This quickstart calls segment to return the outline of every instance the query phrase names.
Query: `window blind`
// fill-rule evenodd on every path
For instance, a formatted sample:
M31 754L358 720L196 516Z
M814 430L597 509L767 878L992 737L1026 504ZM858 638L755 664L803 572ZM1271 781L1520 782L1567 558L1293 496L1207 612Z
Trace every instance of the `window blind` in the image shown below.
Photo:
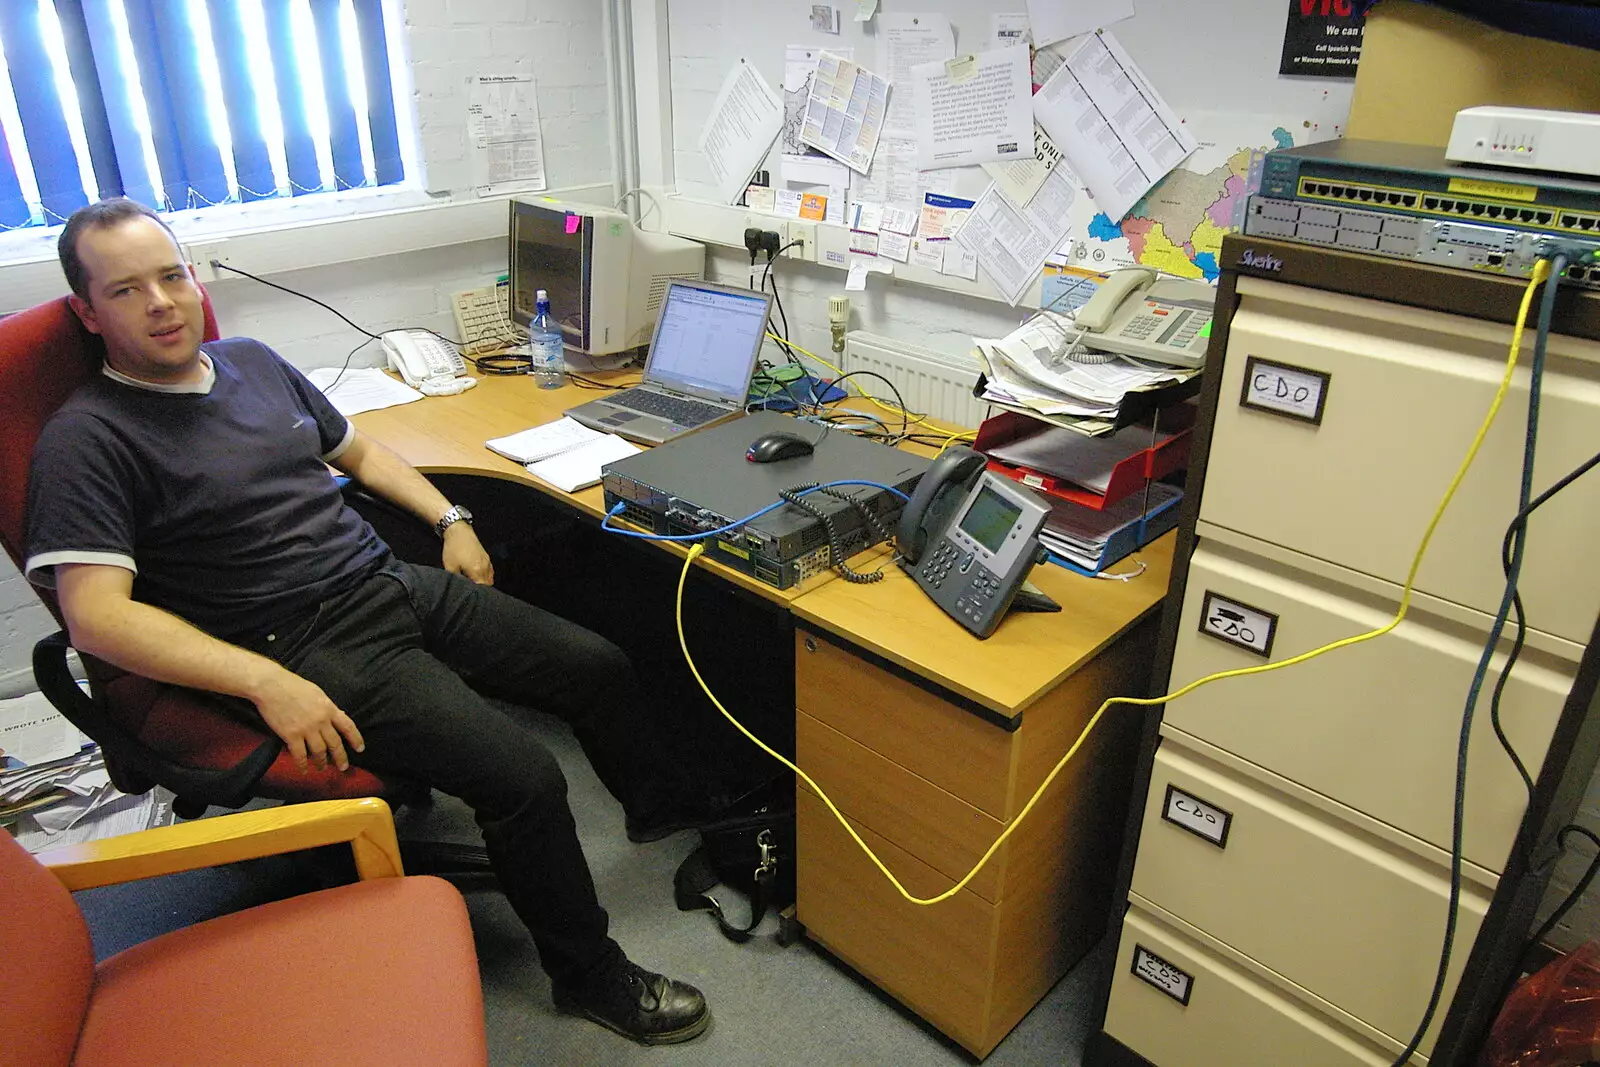
M3 0L0 4L0 228L55 225L92 199L123 194L164 211L397 184L404 180L382 0Z

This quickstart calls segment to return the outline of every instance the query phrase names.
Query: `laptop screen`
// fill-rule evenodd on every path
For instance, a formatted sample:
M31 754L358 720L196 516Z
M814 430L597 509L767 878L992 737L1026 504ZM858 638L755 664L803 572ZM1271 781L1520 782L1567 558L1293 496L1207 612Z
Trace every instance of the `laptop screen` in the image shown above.
M711 393L729 401L744 399L767 325L770 298L759 292L723 288L699 283L675 281L669 287L652 340L645 380L679 389Z

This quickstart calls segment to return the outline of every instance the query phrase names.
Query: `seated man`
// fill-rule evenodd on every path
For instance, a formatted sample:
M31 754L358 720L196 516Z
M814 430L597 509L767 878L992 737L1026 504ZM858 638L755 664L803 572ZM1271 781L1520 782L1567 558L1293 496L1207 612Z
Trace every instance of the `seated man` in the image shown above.
M243 338L202 344L202 298L171 233L153 211L122 198L76 211L60 235L59 253L77 315L107 345L104 373L77 391L44 428L32 461L26 575L55 589L75 647L142 676L247 698L301 766L358 765L419 778L471 805L507 898L532 934L560 1006L649 1045L687 1040L704 1031L711 1015L698 989L640 968L611 940L569 809L565 778L537 736L486 701L480 692L554 713L569 723L604 785L623 803L632 839L653 840L672 829L663 769L652 765L652 724L624 654L601 637L491 588L492 567L466 513L390 450L358 433L302 375L261 343ZM343 498L325 462L434 527L442 540L442 569L401 563Z

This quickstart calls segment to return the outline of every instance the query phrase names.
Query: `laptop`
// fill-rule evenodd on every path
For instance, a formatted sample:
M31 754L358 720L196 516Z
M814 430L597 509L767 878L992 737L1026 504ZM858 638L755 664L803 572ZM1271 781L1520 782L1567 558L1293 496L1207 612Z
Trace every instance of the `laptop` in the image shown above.
M565 414L586 426L642 443L658 445L742 414L766 331L772 298L766 293L696 281L672 280L659 311L641 384L568 409Z

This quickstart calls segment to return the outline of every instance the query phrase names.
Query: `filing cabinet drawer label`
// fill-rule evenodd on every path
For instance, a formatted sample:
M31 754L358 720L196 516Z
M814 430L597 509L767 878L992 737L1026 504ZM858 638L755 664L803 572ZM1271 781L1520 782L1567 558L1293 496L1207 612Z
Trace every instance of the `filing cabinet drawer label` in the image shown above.
M1168 783L1161 818L1208 841L1221 848L1225 848L1231 824L1232 814L1226 810L1200 800Z
M1290 364L1264 361L1254 356L1247 356L1240 402L1243 406L1319 425L1322 420L1331 378L1330 374Z
M1189 1003L1193 982L1193 976L1170 963L1141 945L1135 944L1132 960L1132 973L1186 1007Z
M1204 596L1200 618L1200 632L1245 649L1263 657L1270 657L1278 617L1274 614L1221 596L1207 589Z

